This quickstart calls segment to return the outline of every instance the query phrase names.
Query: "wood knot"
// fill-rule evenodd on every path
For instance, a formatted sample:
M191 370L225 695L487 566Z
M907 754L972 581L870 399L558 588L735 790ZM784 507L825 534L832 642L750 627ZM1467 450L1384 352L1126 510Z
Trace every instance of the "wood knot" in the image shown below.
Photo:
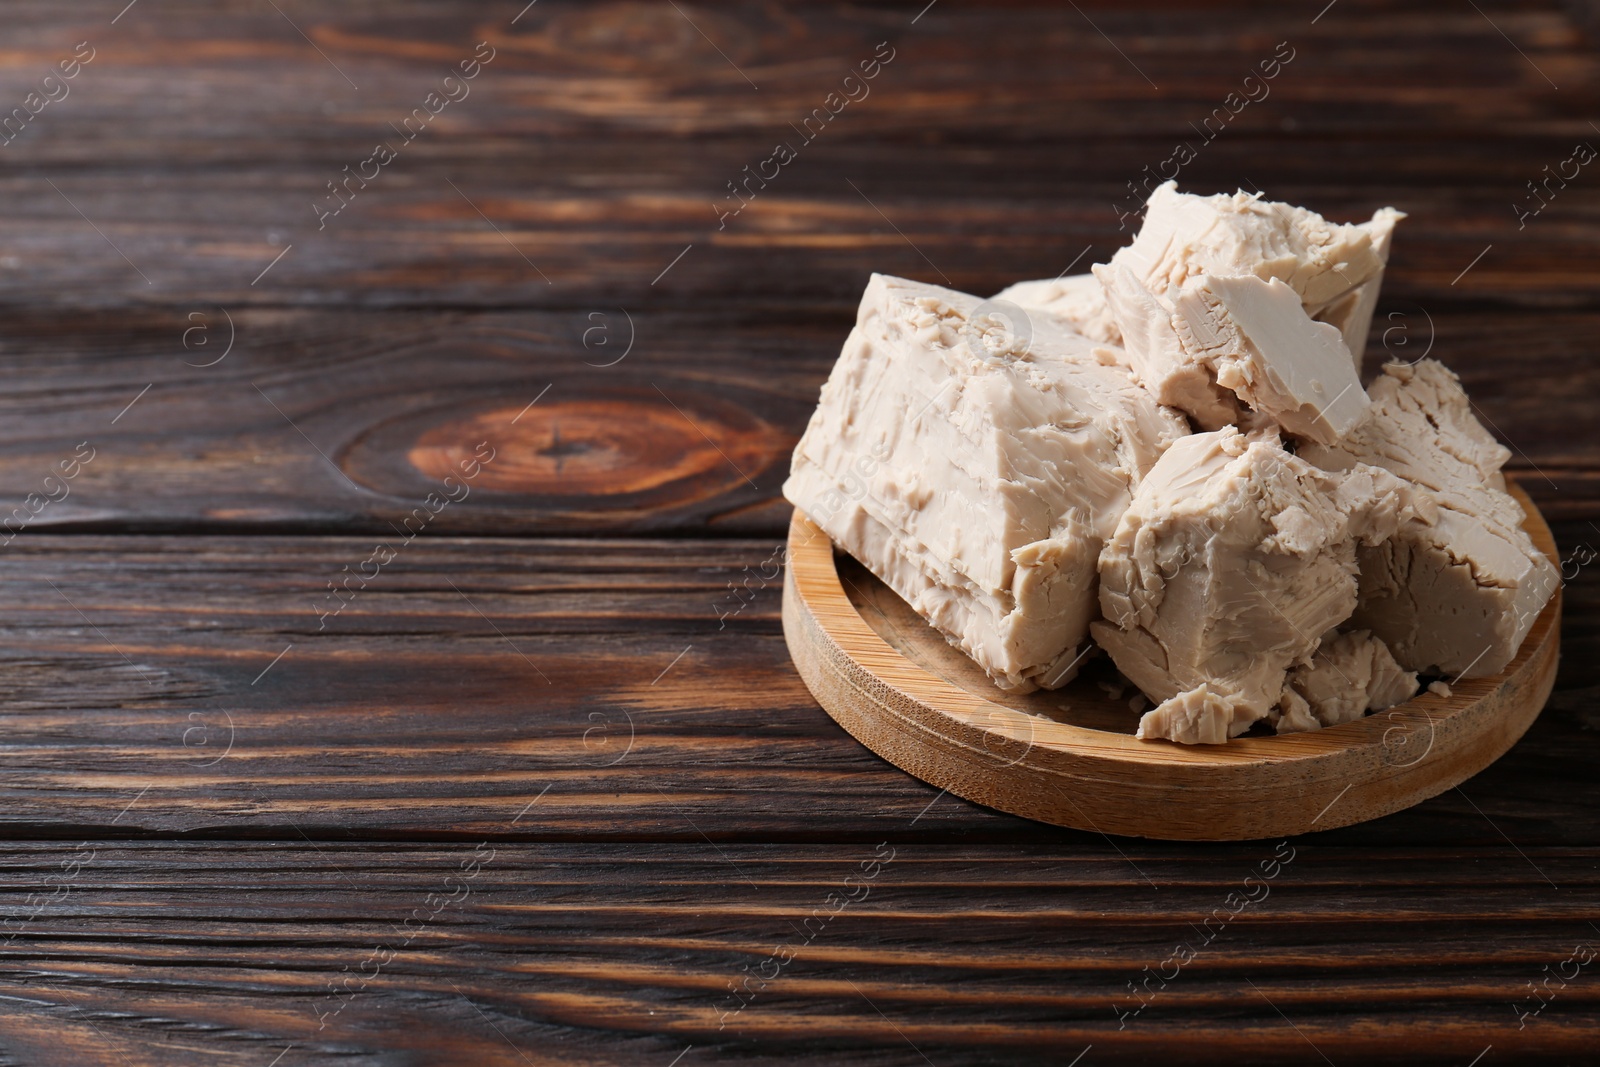
M686 392L675 400L653 390L596 397L549 398L531 407L509 405L470 413L456 413L421 430L405 453L410 466L427 481L436 483L473 467L473 458L494 452L471 479L472 491L544 498L658 498L664 495L685 501L702 499L748 486L746 474L759 474L789 443L776 429L726 402Z

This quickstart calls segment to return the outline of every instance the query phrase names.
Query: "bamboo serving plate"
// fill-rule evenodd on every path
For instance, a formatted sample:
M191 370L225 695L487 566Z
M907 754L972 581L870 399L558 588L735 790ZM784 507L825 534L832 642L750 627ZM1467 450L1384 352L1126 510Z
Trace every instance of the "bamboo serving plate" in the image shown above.
M1132 737L1145 699L1098 653L1086 660L1078 678L1063 688L1018 696L1005 693L883 584L847 555L835 553L827 536L797 510L791 522L783 603L784 633L797 670L821 705L843 728L881 757L932 785L986 806L1049 823L1102 833L1175 840L1236 840L1286 836L1361 822L1407 808L1463 782L1506 752L1524 733L1548 699L1557 670L1561 597L1559 590L1539 616L1513 662L1497 676L1454 683L1449 698L1425 691L1407 703L1331 729L1281 736L1243 736L1223 745L1189 746ZM1510 489L1528 515L1523 525L1541 551L1557 559L1552 534L1529 498L1514 484Z

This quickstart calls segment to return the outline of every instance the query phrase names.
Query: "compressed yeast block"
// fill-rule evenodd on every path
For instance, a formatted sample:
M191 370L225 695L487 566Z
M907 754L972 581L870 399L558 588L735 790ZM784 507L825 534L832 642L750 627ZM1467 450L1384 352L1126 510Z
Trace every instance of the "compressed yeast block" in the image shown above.
M1122 337L1100 284L1092 273L1050 279L1018 282L995 295L994 301L1008 301L1026 309L1045 311L1076 332L1104 344L1121 345Z
M1410 511L1409 490L1391 474L1368 466L1337 473L1319 469L1284 450L1277 438L1261 434L1252 439L1230 428L1187 437L1170 447L1144 479L1101 554L1099 599L1105 621L1093 623L1093 636L1122 672L1159 705L1141 718L1137 737L1193 743L1221 743L1268 716L1282 697L1289 670L1312 661L1324 635L1349 618L1357 602L1356 544L1382 542Z
M1401 667L1381 639L1362 629L1326 635L1308 663L1290 669L1277 707L1269 716L1277 733L1299 732L1334 726L1358 719L1370 711L1387 709L1408 700L1418 692L1418 675Z
M1314 315L1317 321L1327 323L1340 330L1344 344L1351 354L1358 377L1385 271L1381 269L1351 292L1329 303ZM1371 233L1372 248L1386 265L1391 249L1394 227L1406 215L1391 207L1380 208L1369 223L1361 225Z
M1209 368L1218 384L1292 435L1314 441L1333 443L1363 418L1369 403L1338 329L1307 317L1293 289L1277 279L1202 275L1191 280L1174 295L1174 323L1182 349L1196 362Z
M1296 438L1332 443L1361 420L1369 404L1338 330L1307 315L1292 289L1282 282L1254 277L1198 275L1163 295L1148 291L1127 268L1095 267L1120 328L1130 372L1162 402L1185 412L1203 429L1214 430L1233 425L1253 429L1275 428Z
M1178 192L1174 181L1158 187L1147 201L1144 221L1133 242L1113 255L1109 266L1129 268L1145 288L1158 294L1184 286L1191 278L1206 274L1222 276L1254 276L1263 280L1278 279L1292 288L1309 314L1316 316L1377 277L1383 270L1394 225L1403 215L1390 207L1379 211L1369 223L1333 224L1309 209L1266 200L1257 192L1201 196Z
M1181 410L1202 429L1215 430L1247 422L1248 408L1233 392L1217 384L1215 371L1202 354L1186 348L1175 322L1175 307L1165 296L1152 293L1127 268L1093 267L1123 339L1123 352L1130 372L1160 403Z
M784 494L839 546L863 563L1007 691L1059 686L1070 679L1096 605L1097 556L1141 479L1168 446L1189 432L1183 417L1159 405L1118 365L1095 353L1101 346L1046 319L978 313L980 298L935 286L874 274L863 296L858 316L794 457Z
M1151 194L1143 225L1132 243L1093 270L1135 376L1161 400L1184 411L1203 429L1273 427L1291 436L1330 444L1362 418L1368 400L1359 383L1360 358L1398 213L1386 207L1364 224L1335 224L1306 209L1243 193L1207 197L1181 193L1169 182Z
M1371 387L1372 406L1366 418L1336 445L1308 445L1300 452L1305 459L1332 471L1365 464L1383 468L1424 491L1436 505L1407 519L1391 540L1360 552L1360 597L1352 623L1380 637L1405 669L1472 678L1497 674L1510 663L1535 620L1559 586L1559 571L1522 530L1523 509L1505 490L1501 469L1510 454L1480 424L1457 377L1439 362L1427 358L1414 365L1389 364Z

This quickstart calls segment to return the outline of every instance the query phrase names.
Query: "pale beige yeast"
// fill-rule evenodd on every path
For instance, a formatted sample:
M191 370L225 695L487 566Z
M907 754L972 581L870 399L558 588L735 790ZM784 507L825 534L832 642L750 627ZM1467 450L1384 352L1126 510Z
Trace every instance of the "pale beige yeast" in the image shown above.
M1018 696L1004 694L888 590L848 558L837 558L826 536L797 511L791 523L783 612L786 641L799 672L824 709L850 733L883 758L924 781L993 808L1050 823L1112 834L1176 840L1232 840L1286 836L1361 822L1404 809L1457 785L1493 762L1519 739L1546 703L1557 671L1561 594L1547 605L1512 662L1497 676L1454 683L1449 698L1425 691L1404 705L1335 728L1283 736L1238 738L1224 745L1183 745L1134 739L1136 690L1116 694L1101 686L1114 677L1103 665L1063 689ZM1557 557L1551 533L1528 497L1512 484L1511 490L1528 514L1525 527L1542 552Z

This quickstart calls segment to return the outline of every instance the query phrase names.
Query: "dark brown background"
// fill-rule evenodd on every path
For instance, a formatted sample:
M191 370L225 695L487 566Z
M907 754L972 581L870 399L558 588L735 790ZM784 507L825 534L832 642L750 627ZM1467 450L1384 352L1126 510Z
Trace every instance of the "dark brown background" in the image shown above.
M1600 963L1562 963L1600 946L1599 665L1600 442L1595 432L1600 279L1600 174L1588 167L1521 229L1513 207L1582 140L1599 145L1596 42L1584 10L1540 3L937 4L617 3L508 3L140 2L38 3L0 9L0 115L84 39L96 56L0 155L0 499L16 507L84 440L96 458L0 552L0 913L0 1061L21 1064L896 1064L1182 1062L1589 1062L1600 1039ZM1129 984L1170 956L1276 847L1154 844L1055 830L942 797L856 745L817 708L787 661L769 561L785 529L782 472L872 269L984 292L1103 259L1122 241L1113 204L1284 40L1295 59L1181 174L1195 192L1251 187L1350 220L1388 203L1406 209L1368 359L1433 353L1461 374L1568 556L1563 669L1551 704L1520 746L1465 787L1386 820L1295 840L1295 860L1135 1018ZM498 53L471 86L320 234L312 204L485 39ZM895 59L724 231L712 205L884 40ZM737 1016L727 989L766 961L885 841L895 859ZM497 458L408 545L394 532L459 457L488 439ZM318 620L328 589L387 540L398 554L339 615Z

